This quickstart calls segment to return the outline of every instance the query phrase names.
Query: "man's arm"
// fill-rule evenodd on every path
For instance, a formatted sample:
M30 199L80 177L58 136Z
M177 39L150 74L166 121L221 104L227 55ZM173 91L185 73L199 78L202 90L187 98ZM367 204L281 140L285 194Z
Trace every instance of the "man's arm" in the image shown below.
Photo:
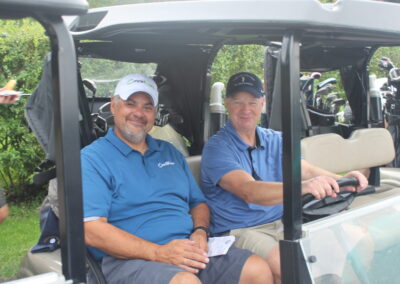
M99 249L114 257L124 259L142 259L161 262L179 266L193 273L197 273L199 269L205 268L205 264L209 261L203 250L199 248L195 241L184 239L180 239L174 240L164 245L159 245L142 239L120 229L108 223L106 218L102 217L94 221L88 221L84 223L85 235L85 240L86 244Z
M6 202L6 200L2 192L2 190L0 187L0 223L1 223L8 217L9 213L8 206Z
M156 252L159 246L155 244L135 236L108 223L106 218L102 217L100 219L93 221L88 221L84 222L85 236L85 240L86 244L99 249L117 258L126 259L132 259L137 258L154 261L156 260Z
M271 182L257 181L249 174L243 170L234 170L222 176L218 184L223 188L236 195L246 202L251 203L270 206L282 203L283 191L282 183L276 182Z
M7 204L1 207L0 208L0 223L1 223L8 217L9 213Z
M334 178L335 180L342 177L338 175L313 165L306 161L307 160L302 159L301 162L301 177L303 181L311 179L318 176L328 176Z
M248 203L251 203L268 206L280 204L283 202L283 184L280 182L273 182L257 181L249 174L243 170L235 170L226 174L220 179L219 184L221 187L236 195ZM335 197L339 190L338 186L334 178L330 176L320 176L302 182L302 194L306 194L309 193L313 195L318 199L324 198L326 196L331 196Z
M206 203L201 203L196 206L190 210L190 214L192 215L193 224L193 228L200 227L208 228L209 226L210 212L208 207ZM205 230L201 229L197 229L191 234L190 239L194 241L198 244L200 248L206 252L208 251L208 240L207 233Z

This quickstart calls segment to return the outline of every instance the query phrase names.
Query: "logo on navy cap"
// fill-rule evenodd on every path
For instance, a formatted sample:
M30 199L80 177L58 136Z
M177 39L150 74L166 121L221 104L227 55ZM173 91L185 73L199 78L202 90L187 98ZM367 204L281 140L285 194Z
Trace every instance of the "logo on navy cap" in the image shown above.
M264 94L261 80L254 74L247 72L240 72L230 77L227 86L226 96L229 97L239 92L247 92L259 98L263 96Z

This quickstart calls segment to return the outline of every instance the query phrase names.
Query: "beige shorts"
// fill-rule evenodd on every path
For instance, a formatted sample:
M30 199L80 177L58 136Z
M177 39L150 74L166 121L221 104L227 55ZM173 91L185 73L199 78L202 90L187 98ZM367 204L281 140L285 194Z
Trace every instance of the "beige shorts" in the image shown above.
M283 225L280 219L271 223L250 227L231 230L229 235L235 236L235 246L241 248L249 250L265 259L272 248L278 245L279 240L283 240Z

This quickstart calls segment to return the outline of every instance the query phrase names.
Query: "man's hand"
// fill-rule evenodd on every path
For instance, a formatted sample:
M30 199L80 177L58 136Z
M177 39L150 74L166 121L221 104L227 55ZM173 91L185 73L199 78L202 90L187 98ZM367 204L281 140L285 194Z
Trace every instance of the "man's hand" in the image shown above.
M18 101L18 95L1 95L1 92L7 90L4 88L0 88L0 104L11 104L15 102L17 99Z
M200 269L204 269L209 261L209 259L205 250L200 248L198 244L194 240L180 239L176 239L166 244L161 246L157 253L156 261L175 265L180 267L190 272L194 273L198 273Z
M1 95L1 92L4 91L11 91L15 88L16 84L16 82L15 80L11 80L2 88L0 88L0 104L11 104L15 102L18 98L17 92L15 95Z
M352 186L343 187L342 190L343 191L349 191L353 192L355 191L359 192L365 189L368 185L368 181L367 179L361 172L357 171L351 171L353 172L349 172L345 177L356 177L359 182L359 186L356 187Z
M191 234L190 239L191 240L195 241L199 248L203 249L207 254L208 250L208 244L207 235L206 231L199 229L198 229Z
M317 199L322 199L326 197L327 196L336 197L339 192L339 187L337 183L334 178L326 176L319 176L302 182L302 194L311 194Z

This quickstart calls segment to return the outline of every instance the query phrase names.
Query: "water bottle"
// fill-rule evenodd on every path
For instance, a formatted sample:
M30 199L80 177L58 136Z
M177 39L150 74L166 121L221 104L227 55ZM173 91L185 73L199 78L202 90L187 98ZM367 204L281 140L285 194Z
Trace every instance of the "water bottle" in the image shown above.
M369 118L370 122L379 122L383 120L382 105L382 101L379 90L376 83L376 76L375 74L371 74L370 76L369 74L369 89L370 109L370 116Z
M224 88L224 84L220 82L217 82L213 84L211 88L210 101L209 108L210 106L210 135L214 134L226 123L226 119L225 108L222 102L222 92Z

